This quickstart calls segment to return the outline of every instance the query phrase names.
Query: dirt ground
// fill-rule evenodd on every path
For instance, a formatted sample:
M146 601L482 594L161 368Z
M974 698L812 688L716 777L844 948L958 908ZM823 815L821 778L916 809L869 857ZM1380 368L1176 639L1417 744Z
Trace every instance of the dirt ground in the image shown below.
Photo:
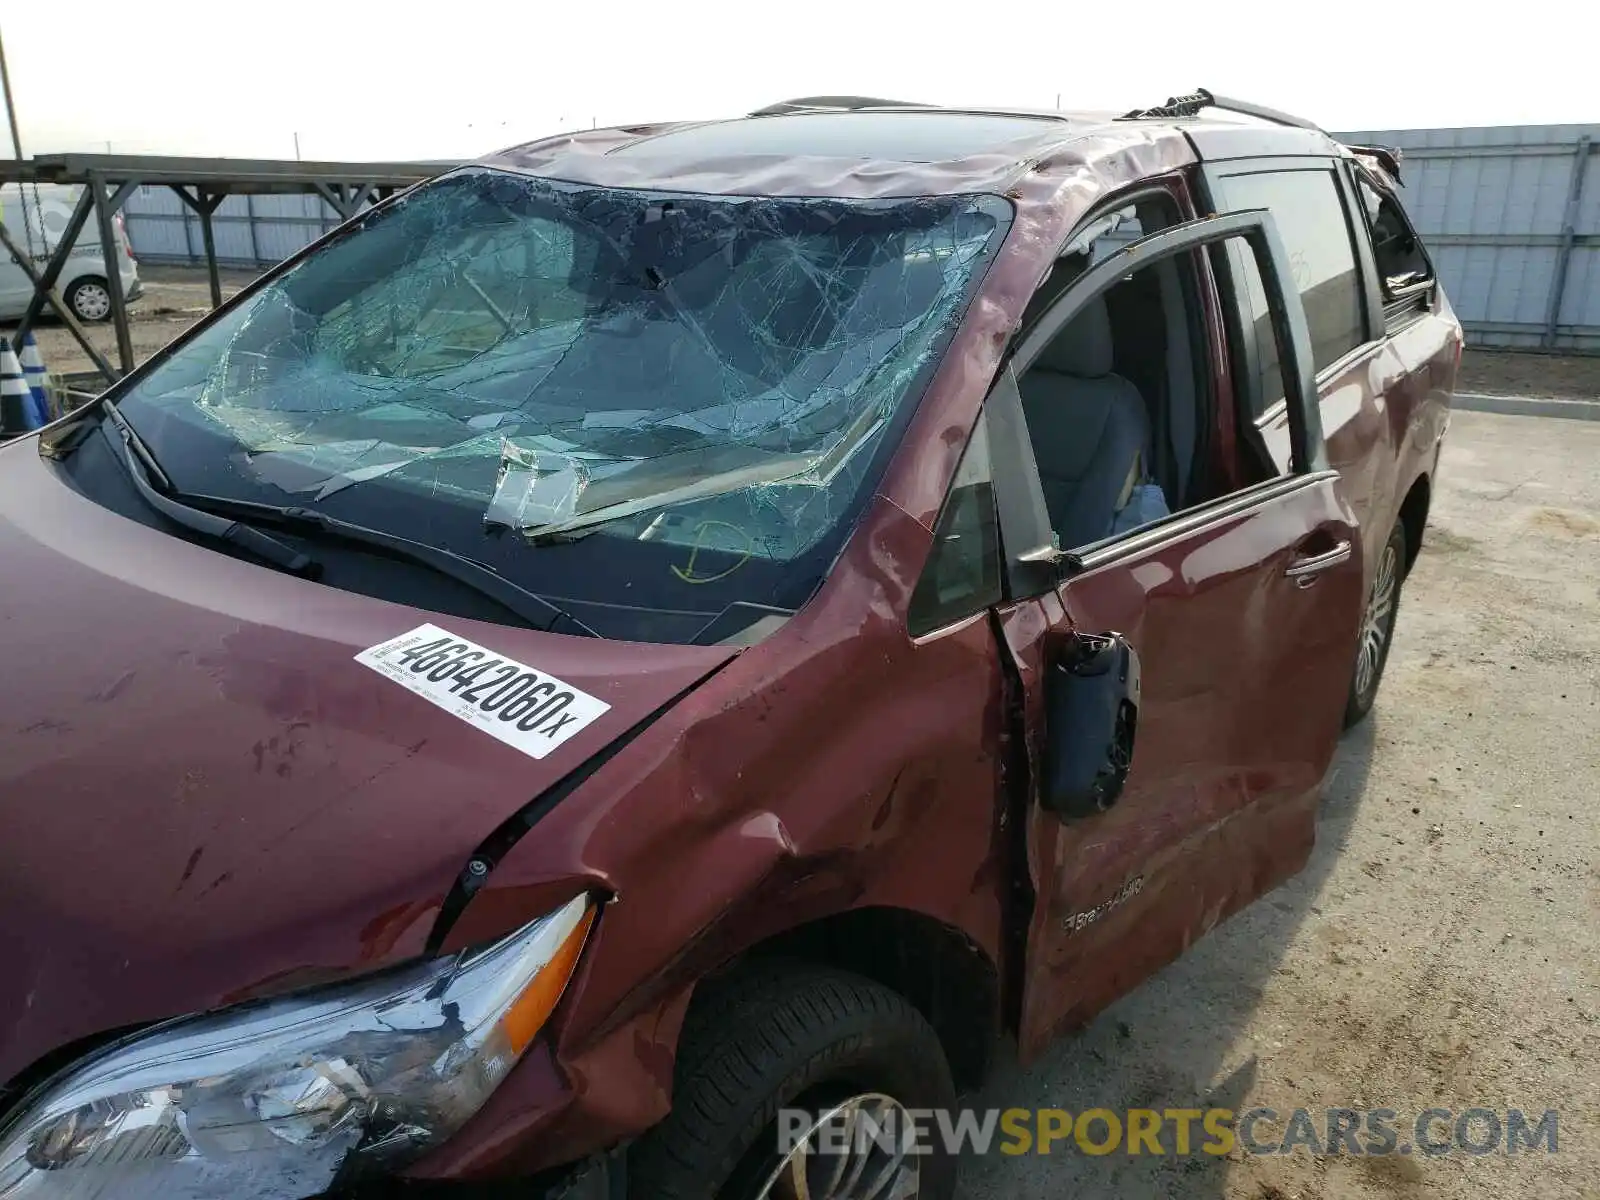
M1466 393L1564 399L1600 399L1600 356L1568 356L1469 349L1464 353L1457 390Z
M1008 1062L974 1102L982 1107L1267 1107L1387 1107L1412 1116L1429 1107L1558 1110L1558 1153L1382 1157L1189 1157L1090 1157L1058 1146L1051 1158L987 1156L966 1166L962 1200L1057 1200L1072 1196L1191 1200L1340 1200L1364 1197L1530 1200L1600 1199L1600 820L1600 432L1595 422L1456 412L1423 550L1403 593L1398 632L1374 714L1346 739L1327 779L1314 859L1300 876L1213 932L1180 960L1024 1071Z
M140 272L145 288L143 295L130 306L130 328L136 360L142 363L211 309L208 277L203 269L141 265ZM95 369L67 328L50 315L42 318L35 332L45 364L52 373L66 376ZM116 334L108 321L88 327L91 341L114 365L117 361ZM230 297L256 276L254 271L222 271L223 297Z

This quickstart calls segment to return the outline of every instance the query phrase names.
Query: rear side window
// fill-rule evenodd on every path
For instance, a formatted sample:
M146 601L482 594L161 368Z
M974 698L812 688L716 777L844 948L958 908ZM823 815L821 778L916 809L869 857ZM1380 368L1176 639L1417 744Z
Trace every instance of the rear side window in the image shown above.
M1385 301L1392 300L1431 280L1433 273L1428 258L1401 207L1393 196L1379 190L1359 172L1357 180L1373 245L1374 257Z
M1231 211L1265 208L1272 214L1287 250L1294 283L1301 296L1311 337L1315 369L1320 371L1366 340L1362 291L1347 214L1332 169L1311 169L1232 175L1220 179L1222 207ZM1264 288L1250 255L1235 244L1229 250L1235 280L1241 281L1245 304L1256 331L1258 388L1254 389L1253 404L1257 417L1285 396Z

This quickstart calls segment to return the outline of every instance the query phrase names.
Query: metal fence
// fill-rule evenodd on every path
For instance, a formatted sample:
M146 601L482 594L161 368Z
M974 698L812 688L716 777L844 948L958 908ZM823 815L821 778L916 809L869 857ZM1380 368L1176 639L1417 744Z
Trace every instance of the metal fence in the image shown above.
M212 217L218 263L239 267L260 268L276 264L337 225L343 219L321 196L309 195L232 195L223 201ZM144 185L129 196L122 213L137 257L153 262L205 263L205 255L199 218L168 188L161 185Z
M1350 141L1398 146L1404 151L1402 201L1431 251L1442 280L1475 345L1600 353L1600 125L1548 125L1357 132L1335 135ZM258 268L276 263L338 223L339 215L318 196L230 197L213 217L220 262ZM129 197L124 215L138 257L152 261L203 262L199 220L167 188L147 187Z
M1401 200L1431 253L1440 276L1473 345L1600 354L1600 125L1546 125L1360 132L1334 135L1344 140L1398 146L1403 150Z

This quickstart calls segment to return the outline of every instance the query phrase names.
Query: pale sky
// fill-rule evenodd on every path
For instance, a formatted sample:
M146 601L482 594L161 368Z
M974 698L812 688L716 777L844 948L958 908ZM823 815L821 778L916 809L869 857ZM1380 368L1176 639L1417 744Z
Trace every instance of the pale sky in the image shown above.
M1152 104L1199 86L1298 113L1334 131L1465 125L1600 122L1595 56L1600 24L1590 5L1564 0L1438 3L1368 0L1314 7L1279 0L1147 0L1127 8L1047 0L970 2L651 0L349 3L344 0L0 0L0 25L26 154L80 150L292 158L327 159L465 158L563 129L636 121L736 115L779 99L811 94L867 94L929 102L1055 107L1117 109Z

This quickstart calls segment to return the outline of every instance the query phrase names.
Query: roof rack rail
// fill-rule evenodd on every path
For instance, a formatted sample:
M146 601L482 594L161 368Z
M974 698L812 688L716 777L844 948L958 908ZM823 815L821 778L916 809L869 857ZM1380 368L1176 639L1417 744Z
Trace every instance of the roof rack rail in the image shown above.
M1197 115L1201 109L1208 107L1255 117L1272 123L1305 129L1321 133L1326 132L1313 122L1270 108L1218 95L1200 87L1193 93L1169 98L1164 104L1150 108L1133 110L1121 116L1119 120L1191 117Z
M878 108L925 108L929 105L899 100L857 96L813 96L777 102L747 114L752 117L781 115L800 112L833 111L855 111Z

